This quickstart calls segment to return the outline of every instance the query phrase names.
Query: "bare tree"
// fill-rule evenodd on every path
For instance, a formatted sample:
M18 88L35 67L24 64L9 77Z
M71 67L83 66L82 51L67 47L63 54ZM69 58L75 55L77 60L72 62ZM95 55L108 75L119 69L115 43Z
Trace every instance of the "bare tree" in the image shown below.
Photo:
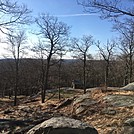
M125 79L126 83L125 81L125 85L129 83L127 82L132 82L133 70L133 63L134 49L134 43L130 42L127 40L122 38L122 40L120 40L120 46L119 47L121 51L121 55L120 58L124 61L126 73L125 74L126 78ZM133 40L133 38L130 39Z
M62 48L60 52L58 52L58 58L59 56L58 61L58 65L57 63L58 67L58 97L60 101L61 97L61 75L62 63L64 62L63 57L65 54L66 56L67 50L64 48L63 50Z
M60 57L58 65L58 87L59 85L58 90L58 97L60 101L61 98L61 69L63 60L62 57L63 59L63 54L61 53L59 53L59 57Z
M107 44L103 46L105 47L101 47L99 42L96 46L98 47L100 55L102 56L105 62L105 86L108 86L109 73L110 61L113 55L113 51L116 46L116 43L114 41L112 42L107 41Z
M26 36L24 31L19 31L18 33L14 32L16 33L12 33L8 34L7 39L7 44L10 46L6 49L9 51L10 51L14 59L15 63L15 80L14 95L14 105L18 104L17 103L17 94L18 90L19 76L19 66L21 55L22 57L25 51L24 50L25 47L23 46L26 42Z
M69 32L69 28L65 23L58 21L59 20L55 17L51 16L47 14L43 14L39 16L40 17L36 19L36 22L38 26L40 31L39 34L41 36L43 44L44 44L44 49L46 52L45 51L46 59L45 76L44 83L43 81L42 94L42 103L44 103L46 91L48 87L48 83L49 71L51 64L51 62L50 64L53 55L54 55L61 50L64 46L63 41L66 40L67 37Z
M94 45L94 41L92 36L90 35L88 36L83 36L80 40L76 38L74 38L72 39L71 48L76 58L78 58L82 60L83 62L83 85L84 93L86 93L86 63L89 52L89 49L91 45Z
M0 31L3 33L8 33L10 29L11 30L14 30L14 26L18 26L20 24L25 24L29 23L31 19L28 17L30 17L29 14L31 11L29 11L26 5L22 4L23 5L18 5L18 3L10 0L1 0L0 3Z
M125 68L126 72L125 77L126 75L125 81L132 82L133 68L133 64L134 48L134 19L126 19L125 23L117 22L116 21L116 26L115 24L114 29L118 31L121 35L121 37L119 39L119 45L120 43L119 47L121 51L121 55L123 56L121 56L124 60L124 62L126 66ZM129 77L129 80L127 80L128 78L126 77ZM124 83L127 84L127 82Z
M46 59L46 44L42 43L40 39L39 38L38 43L36 43L32 49L33 52L37 52L35 53L37 54L39 59L40 59L41 63L41 72L39 80L40 85L42 89L41 91L42 93L41 92L42 97L40 98L43 98L44 93L43 89L44 89L45 73L46 63L45 57Z
M119 0L77 0L78 4L82 5L84 8L86 12L93 13L98 13L100 14L101 12L101 17L104 18L116 18L124 15L132 17L134 17L134 1L132 0L133 1L129 0L127 1Z

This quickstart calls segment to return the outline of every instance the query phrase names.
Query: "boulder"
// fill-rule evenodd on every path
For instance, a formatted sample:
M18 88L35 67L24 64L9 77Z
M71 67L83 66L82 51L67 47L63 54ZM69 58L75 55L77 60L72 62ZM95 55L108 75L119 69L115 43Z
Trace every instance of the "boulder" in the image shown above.
M115 107L131 106L134 106L134 96L126 95L118 94L114 94L112 95L108 95L103 98L105 101L110 103Z
M91 95L89 94L82 94L84 95L80 95L79 97L76 97L73 103L73 105L80 103L87 99L89 99Z
M134 134L134 127L128 126L124 126L122 131L121 134Z
M134 134L134 118L130 118L130 119L125 120L123 126L124 124L122 132L124 134Z
M134 91L134 82L130 83L127 85L119 89L123 90Z
M124 126L129 126L134 127L134 118L129 118L131 119L127 119L124 123Z
M98 102L92 99L90 94L88 93L83 95L82 95L76 98L75 99L73 103L73 113L77 115L82 114L80 115L84 114L88 112L90 113L91 108L90 110L90 108Z
M98 134L97 130L94 128L86 124L81 122L81 121L65 117L54 117L50 119L45 121L42 123L38 125L37 125L27 132L26 134L49 134L47 133L52 134Z

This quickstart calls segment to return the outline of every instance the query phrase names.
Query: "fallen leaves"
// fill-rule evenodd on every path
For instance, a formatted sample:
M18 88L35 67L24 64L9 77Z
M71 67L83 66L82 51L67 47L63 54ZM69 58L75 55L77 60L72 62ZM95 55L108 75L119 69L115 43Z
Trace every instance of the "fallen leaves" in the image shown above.
M62 100L57 100L59 99L55 97L49 100L45 103L41 103L40 96L33 97L32 99L25 97L22 99L21 97L20 103L17 107L12 105L13 101L7 98L0 99L0 119L4 119L24 121L24 124L26 124L30 126L37 124L44 120L48 119L55 116L63 116L71 117L82 120L83 121L93 126L98 130L99 134L111 134L109 133L116 134L120 134L122 129L123 123L126 119L133 117L134 117L134 107L132 106L117 107L113 107L110 103L104 101L104 97L110 94L122 94L134 96L132 91L127 91L127 92L114 89L106 92L102 92L101 89L97 88L96 90L92 90L91 93L90 97L97 102L86 109L88 110L79 115L75 115L73 112L74 107L72 103L70 102L69 104L57 109L55 108L61 105L62 105L64 101L65 103L67 98L62 98ZM68 95L63 95L69 97L76 97L83 93L79 90L75 90L68 94L65 92ZM11 130L14 131L19 131L24 130L23 132L28 130L29 129L24 126L17 125ZM11 127L7 127L9 128L5 128L5 133L9 131L10 131ZM114 112L112 111L116 112L114 114L110 114L107 112ZM30 122L26 122L26 120L28 121ZM33 100L35 99L36 101Z

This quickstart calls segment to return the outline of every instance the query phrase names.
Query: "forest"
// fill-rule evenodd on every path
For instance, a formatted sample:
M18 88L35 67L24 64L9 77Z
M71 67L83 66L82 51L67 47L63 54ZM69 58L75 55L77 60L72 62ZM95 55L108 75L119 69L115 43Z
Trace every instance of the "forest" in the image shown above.
M66 24L58 19L58 18L47 13L41 13L38 17L34 18L31 14L33 12L29 10L26 5L19 5L16 1L15 3L5 0L7 1L2 1L0 6L2 15L0 24L2 25L0 29L4 36L1 40L1 43L5 43L7 47L5 48L8 53L3 54L3 57L0 61L0 74L1 79L0 84L1 96L11 94L15 96L14 105L16 105L17 95L28 95L42 91L42 103L45 99L46 90L49 89L64 87L70 87L73 80L81 81L84 92L85 94L87 87L105 86L109 86L120 87L125 85L133 81L133 72L134 38L134 27L133 14L127 14L126 12L114 11L114 9L109 9L105 14L101 14L101 16L110 19L113 24L113 29L120 35L115 39L107 39L106 44L102 44L99 40L95 39L92 35L84 35L80 38L74 37L70 37L71 27ZM35 32L31 33L38 39L31 45L28 41L29 36L27 29L30 27L27 25L32 25L36 27ZM100 2L92 3L91 1L89 8L94 8L93 4L97 4L99 8L103 11L103 6ZM97 52L95 55L90 52L90 46L96 46ZM78 5L86 6L86 2L84 3L77 1ZM67 59L65 58L68 52L71 58ZM119 5L121 3L117 2L115 7L116 9ZM118 14L115 18L114 14ZM31 57L29 53L33 53ZM102 7L99 7L99 3L102 6ZM120 17L122 21L119 21ZM108 3L103 3L107 4L108 7ZM9 20L7 19L9 16Z
M54 65L50 68L49 79L48 84L49 82L48 89L56 89L60 87L72 87L72 81L74 80L78 80L83 81L83 64L81 60L63 59L59 70L59 62ZM40 91L41 89L41 76L42 72L41 68L42 68L40 59L21 59L20 62L19 72L18 81L18 95L25 95L29 96L30 95L34 95ZM15 67L14 60L12 59L2 59L0 62L0 67L1 81L0 83L1 97L9 94L10 92L13 96L15 77ZM86 68L87 66L86 75L86 88L104 86L105 82L105 61L103 60L88 60L87 63ZM114 61L110 61L108 85L114 87L120 87L124 86L124 77L125 71L126 71L122 61L112 60ZM46 62L46 60L43 61Z
M134 75L134 1L132 0L127 1L115 0L76 0L76 5L83 7L84 12L92 14L97 13L102 20L109 20L113 25L112 29L118 36L112 39L108 39L103 43L92 35L84 35L81 37L71 37L71 26L62 21L57 17L45 12L41 13L35 18L32 13L33 11L28 8L26 4L20 4L19 1L9 0L0 0L0 41L1 45L4 45L4 53L1 52L0 65L0 132L21 133L34 134L32 128L36 125L52 117L60 117L59 121L67 121L69 120L61 116L69 117L80 120L93 125L97 130L89 127L94 134L103 133L112 134L113 132L119 134L123 131L125 134L128 130L128 127L131 127L130 131L134 134L133 127L133 121L127 120L134 115L134 108L133 91L125 90L128 87L126 85L130 83L129 87L133 87ZM90 49L93 45L96 50L96 53L92 53ZM73 88L75 83L76 81L80 87ZM66 123L60 123L58 124L66 125ZM70 120L73 124L75 121ZM127 128L123 127L127 124ZM56 130L54 125L54 131L58 131Z

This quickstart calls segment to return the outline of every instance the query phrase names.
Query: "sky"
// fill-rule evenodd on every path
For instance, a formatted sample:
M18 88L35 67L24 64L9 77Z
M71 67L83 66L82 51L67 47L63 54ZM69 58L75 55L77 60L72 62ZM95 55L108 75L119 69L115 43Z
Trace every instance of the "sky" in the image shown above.
M83 7L77 4L77 0L18 0L18 3L22 3L26 4L29 9L33 11L32 15L34 16L32 17L36 17L40 14L38 13L48 13L51 15L58 17L59 20L64 22L65 23L69 26L71 26L70 35L71 37L75 37L80 38L84 35L92 35L96 41L97 40L98 40L105 44L107 40L110 39L114 38L115 34L116 33L112 32L112 22L108 22L108 20L102 20L100 19L98 14L93 14L85 13ZM93 47L91 48L91 52L95 52L97 48Z
M96 39L101 40L104 42L106 40L113 37L114 33L112 31L112 23L107 21L108 20L101 20L97 14L93 14L85 13L83 7L79 5L78 5L76 0L17 0L21 3L22 3L26 4L32 11L33 9L33 16L37 17L39 13L48 13L51 15L58 17L58 19L64 22L68 25L71 26L71 30L70 30L72 38L73 37L80 37L83 35L87 35L89 34L95 37Z

